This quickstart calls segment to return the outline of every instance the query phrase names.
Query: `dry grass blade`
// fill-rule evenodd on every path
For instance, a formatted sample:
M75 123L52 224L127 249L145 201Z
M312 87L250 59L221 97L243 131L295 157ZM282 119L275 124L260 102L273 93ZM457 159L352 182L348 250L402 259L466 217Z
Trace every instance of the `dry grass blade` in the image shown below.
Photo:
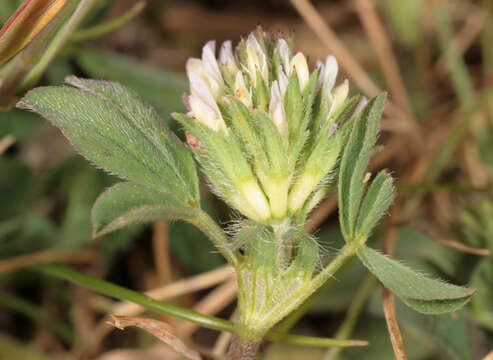
M454 42L460 54L464 54L469 47L474 43L474 41L481 32L483 25L484 19L484 15L482 11L476 11L467 18L466 22L462 28L457 34L454 39ZM433 68L433 72L440 78L446 75L450 70L444 55L442 55L435 64Z
M341 65L359 86L371 97L378 95L381 91L369 77L365 71L345 46L339 39L335 33L324 20L311 3L307 0L291 0L291 2L309 26L339 61Z
M93 250L75 251L54 251L51 250L47 251L42 251L30 254L12 258L6 260L0 261L0 274L25 268L31 266L36 263L42 262L63 263L68 263L72 264L77 263L91 263L97 260L99 256L97 252Z
M162 301L187 294L192 292L201 290L218 284L226 280L234 278L234 269L230 266L224 266L203 274L177 281L168 285L146 292L145 294L150 297ZM115 304L111 312L123 315L135 315L145 310L140 306L126 301Z
M154 299L164 301L214 286L229 279L234 279L235 274L233 268L227 265L203 274L177 281L170 284L149 291L144 294ZM108 313L115 313L119 315L134 316L144 312L144 308L136 304L127 301L123 301L115 304ZM98 326L94 335L100 342L112 329L103 320Z
M233 336L233 333L227 332L222 332L218 337L214 345L212 350L212 354L216 357L220 358L224 358L225 355L229 345ZM230 320L234 322L237 318L238 313L238 309L236 309L230 317Z
M122 330L123 330L127 327L132 326L138 327L156 337L174 349L175 351L189 359L196 360L200 360L201 356L196 352L190 349L175 335L171 326L164 322L152 319L144 318L112 315L108 323L113 326Z
M338 60L342 68L346 71L348 75L364 92L368 97L374 97L383 92L372 80L347 48L339 39L335 33L324 20L322 17L308 0L290 0L293 5L307 24L319 38L329 50ZM387 101L385 111L390 115L402 119L407 119L400 109L391 102Z
M94 360L143 360L141 359L150 360L181 360L184 358L175 352L169 347L164 345L163 345L142 349L121 349L113 350L106 352L100 356Z
M438 235L415 223L412 223L412 227L418 231L422 233L436 241L444 245L458 250L467 253L483 256L490 256L491 254L489 250L484 248L473 248L465 245L456 241L450 240Z
M1 139L0 142L0 155L2 155L9 147L15 143L15 137L12 135L7 135Z
M202 314L209 315L213 315L224 309L224 308L235 300L237 293L237 281L234 279L223 284L212 291L200 301L197 305L193 307L193 310ZM176 331L183 337L190 337L200 326L191 322L182 322Z
M154 223L153 230L153 236L152 240L153 248L153 252L155 265L159 280L161 284L167 284L171 283L172 279L171 274L171 265L169 253L169 228L167 220L159 220Z
M408 359L406 354L402 337L397 320L395 310L394 297L390 290L382 286L382 295L383 307L386 321L392 345L394 351L394 355L396 360L406 360Z
M390 290L383 286L382 287L382 303L389 334L393 348L394 354L396 360L407 360L407 357L401 332L399 327L395 310L394 296ZM386 230L386 233L384 239L384 253L391 255L393 254L398 233L397 227L389 225ZM399 205L396 204L392 212L389 224L392 224L394 220L398 219L401 215Z
M409 121L415 123L415 121L401 74L399 69L397 60L393 51L390 40L387 35L387 32L380 19L372 0L354 0L356 10L360 18L366 33L376 52L380 66L390 91L397 105L406 111Z

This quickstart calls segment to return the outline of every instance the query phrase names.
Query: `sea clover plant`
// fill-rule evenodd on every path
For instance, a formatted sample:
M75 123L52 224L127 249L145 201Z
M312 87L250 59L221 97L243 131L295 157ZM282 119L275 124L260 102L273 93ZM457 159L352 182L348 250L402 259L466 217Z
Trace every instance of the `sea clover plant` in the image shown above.
M189 59L186 67L190 85L190 94L183 97L188 113L172 115L185 130L186 144L182 143L153 109L143 103L133 91L115 83L69 77L66 82L72 86L39 88L32 91L19 103L21 107L37 112L59 127L80 153L97 165L125 180L104 192L95 203L92 213L95 236L100 236L130 224L153 221L161 218L180 219L195 225L206 234L236 271L238 283L238 307L237 334L228 358L251 358L265 334L309 297L355 254L381 282L415 310L432 314L453 311L468 303L473 290L430 279L364 245L373 229L388 209L393 199L392 178L383 170L370 180L366 168L373 153L385 100L385 94L367 101L358 97L348 98L348 82L335 86L338 69L336 59L330 55L311 72L303 53L293 54L289 42L281 38L274 41L260 30L251 34L234 49L230 41L223 42L217 59L213 40L204 46L201 59ZM338 188L340 228L346 244L324 265L316 239L303 231L307 216L329 193ZM238 215L231 230L225 232L200 207L199 184L195 159L214 192L230 205Z

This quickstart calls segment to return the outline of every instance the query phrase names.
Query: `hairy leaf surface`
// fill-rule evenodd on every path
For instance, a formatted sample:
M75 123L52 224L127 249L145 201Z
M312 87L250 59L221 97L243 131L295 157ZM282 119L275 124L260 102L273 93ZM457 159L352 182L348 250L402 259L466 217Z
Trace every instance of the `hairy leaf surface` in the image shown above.
M362 245L357 252L358 257L369 270L388 288L398 296L408 305L416 311L429 314L437 314L454 311L465 305L471 298L476 290L445 283L441 281L432 279L420 274L392 259L372 249Z
M162 218L173 219L185 219L192 218L198 215L199 210L185 205L179 200L171 195L162 193L141 185L133 183L118 183L108 189L99 196L94 205L92 211L93 232L95 236L99 236L132 224L152 222Z
M197 175L191 154L188 150L170 130L151 108L138 99L134 92L118 84L104 81L84 80L71 77L67 81L81 89L69 87L51 87L39 88L29 92L19 105L38 113L60 128L65 135L80 152L96 164L123 178L149 187L161 192L171 194L186 203L197 204L199 196Z

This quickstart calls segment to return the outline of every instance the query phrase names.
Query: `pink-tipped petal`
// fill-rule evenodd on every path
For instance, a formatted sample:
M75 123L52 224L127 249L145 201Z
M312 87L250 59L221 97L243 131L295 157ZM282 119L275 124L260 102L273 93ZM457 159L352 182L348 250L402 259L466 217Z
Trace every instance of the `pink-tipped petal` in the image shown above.
M183 103L188 111L190 112L191 110L189 100L189 94L185 93L182 94L182 99Z

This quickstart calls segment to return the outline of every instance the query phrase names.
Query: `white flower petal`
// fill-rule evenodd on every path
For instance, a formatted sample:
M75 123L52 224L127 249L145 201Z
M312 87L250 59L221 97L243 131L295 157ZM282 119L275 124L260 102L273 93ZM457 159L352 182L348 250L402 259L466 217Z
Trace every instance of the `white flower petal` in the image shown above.
M254 33L250 33L246 42L247 62L247 66L251 81L254 86L256 86L257 71L259 71L263 79L268 83L268 71L267 58L264 50L253 34Z
M239 70L235 60L232 48L232 43L229 39L222 44L219 55L219 64L226 67L227 68L233 73L237 73Z
M208 84L215 99L219 99L222 95L225 89L225 84L216 59L215 54L215 41L210 41L203 47L202 56L202 68L201 75L206 82Z
M202 60L205 68L210 69L211 72L220 74L220 72L215 55L215 41L211 40L211 41L207 42L202 51Z
M302 91L308 82L309 78L309 71L307 62L305 57L302 53L298 52L291 60L291 68L295 70L297 74L300 87Z
M271 96L269 106L269 111L272 111L274 107L275 107L277 103L282 103L281 91L280 90L279 83L276 79L272 84L270 94Z
M211 69L206 67L203 60L198 59L194 58L189 58L186 65L188 79L192 82L192 78L196 78L198 77L202 79L210 90L215 99L219 99L222 94L225 85L221 77L218 78L217 74L211 73Z
M280 38L277 43L276 47L278 51L282 66L283 66L285 71L287 72L289 77L291 70L290 65L291 55L291 51L287 43L284 39Z
M280 67L279 65L278 72L278 76L279 86L281 93L283 99L287 88L289 80L287 76L283 70L281 65Z
M330 112L336 111L344 102L346 99L349 93L349 84L347 78L344 82L335 88L332 94L333 96L333 100Z
M354 117L358 116L367 104L368 103L368 99L366 97L362 96L359 101L352 115L352 117Z
M223 119L217 107L212 107L207 103L200 97L195 95L189 95L189 102L193 116L196 120L207 126L213 130L217 132L222 132L227 136L227 130Z
M278 81L273 81L271 89L271 97L269 105L269 113L274 123L283 137L287 135L287 122L286 115L283 103L283 99L281 95L281 92Z
M189 75L190 85L190 90L192 95L199 97L211 107L217 106L216 102L208 85L202 77L197 73L192 71Z
M218 131L217 119L217 115L213 108L212 108L198 96L194 95L189 95L189 102L193 116L200 122L214 130Z
M332 91L337 77L338 71L338 65L337 61L333 55L327 56L325 65L319 75L319 83L321 83L322 89L322 98L326 98L328 94Z
M189 58L186 63L186 67L187 75L190 81L190 79L191 73L195 73L202 77L205 76L204 68L203 67L202 60L195 58Z

